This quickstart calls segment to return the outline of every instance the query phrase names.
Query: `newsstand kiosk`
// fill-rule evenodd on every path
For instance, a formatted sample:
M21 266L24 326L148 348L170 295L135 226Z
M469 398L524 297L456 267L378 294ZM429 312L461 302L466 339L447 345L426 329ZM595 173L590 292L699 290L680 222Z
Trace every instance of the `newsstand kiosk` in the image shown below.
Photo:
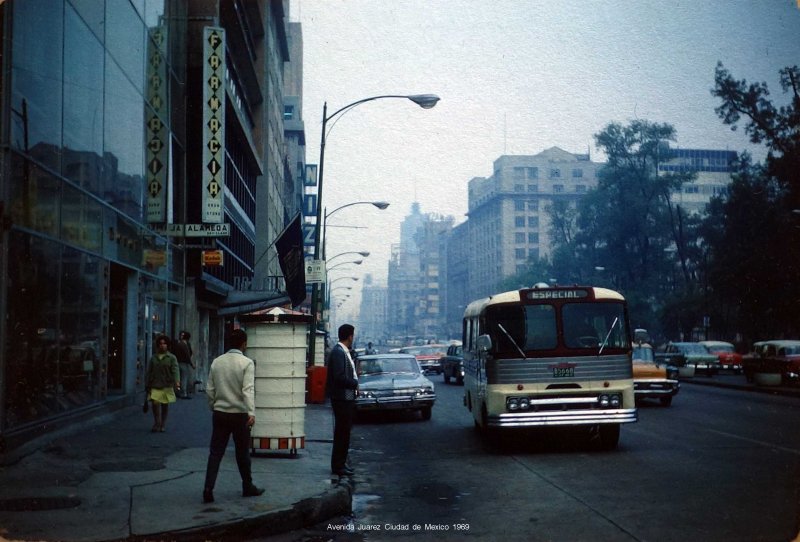
M239 320L246 329L248 338L246 355L255 361L255 399L256 421L251 430L251 450L254 455L260 451L282 451L296 456L298 449L305 449L305 424L307 333L310 323L310 315L275 308L263 313L254 313L240 316Z

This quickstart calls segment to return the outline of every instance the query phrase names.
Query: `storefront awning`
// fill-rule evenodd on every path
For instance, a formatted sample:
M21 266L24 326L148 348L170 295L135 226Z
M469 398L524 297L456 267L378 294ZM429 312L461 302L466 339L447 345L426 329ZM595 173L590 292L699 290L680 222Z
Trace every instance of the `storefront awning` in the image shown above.
M228 292L224 300L219 304L219 308L216 313L221 316L250 313L256 311L289 304L291 302L288 293L284 291L241 291L233 290Z

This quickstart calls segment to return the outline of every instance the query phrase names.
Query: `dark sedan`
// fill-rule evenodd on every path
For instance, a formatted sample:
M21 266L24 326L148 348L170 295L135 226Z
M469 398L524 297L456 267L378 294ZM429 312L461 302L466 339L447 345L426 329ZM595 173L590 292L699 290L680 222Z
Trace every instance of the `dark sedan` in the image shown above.
M424 376L415 357L409 354L379 354L360 357L357 362L357 370L359 386L356 402L357 412L389 410L400 410L419 411L423 419L429 421L436 398L434 384Z
M464 381L463 351L461 344L453 344L448 347L446 354L440 360L440 366L446 385L450 382L451 378L455 380L459 385L463 385Z

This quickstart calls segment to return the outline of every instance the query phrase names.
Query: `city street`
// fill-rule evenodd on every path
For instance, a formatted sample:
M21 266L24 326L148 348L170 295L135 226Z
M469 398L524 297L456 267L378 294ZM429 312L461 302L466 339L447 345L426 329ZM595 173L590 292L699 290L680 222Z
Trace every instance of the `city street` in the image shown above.
M501 446L486 446L473 428L471 418L461 403L462 387L443 384L440 376L431 376L437 386L438 401L429 422L414 416L390 416L363 420L355 426L351 457L355 470L354 516L267 540L274 542L325 540L379 540L407 537L417 540L626 540L787 541L798 534L798 480L800 476L800 434L796 429L800 411L799 399L686 384L669 409L650 403L639 408L639 423L623 426L619 447L615 452L594 452L579 435L556 439L546 434L514 436Z

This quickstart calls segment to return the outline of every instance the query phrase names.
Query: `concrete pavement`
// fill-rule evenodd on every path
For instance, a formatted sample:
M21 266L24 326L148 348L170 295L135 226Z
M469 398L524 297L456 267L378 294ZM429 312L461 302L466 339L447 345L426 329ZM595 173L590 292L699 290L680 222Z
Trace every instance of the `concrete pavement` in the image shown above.
M258 452L252 459L254 484L267 489L260 497L242 498L240 480L231 443L222 464L215 491L215 503L202 504L202 493L210 434L210 415L204 394L198 393L193 400L178 401L171 409L166 433L151 433L152 417L141 413L141 407L128 407L99 423L51 440L13 464L0 467L0 539L12 540L81 541L131 540L238 540L248 536L261 536L299 529L351 511L352 480L329 475L333 417L329 405L307 405L305 411L306 445L294 454L279 452Z

